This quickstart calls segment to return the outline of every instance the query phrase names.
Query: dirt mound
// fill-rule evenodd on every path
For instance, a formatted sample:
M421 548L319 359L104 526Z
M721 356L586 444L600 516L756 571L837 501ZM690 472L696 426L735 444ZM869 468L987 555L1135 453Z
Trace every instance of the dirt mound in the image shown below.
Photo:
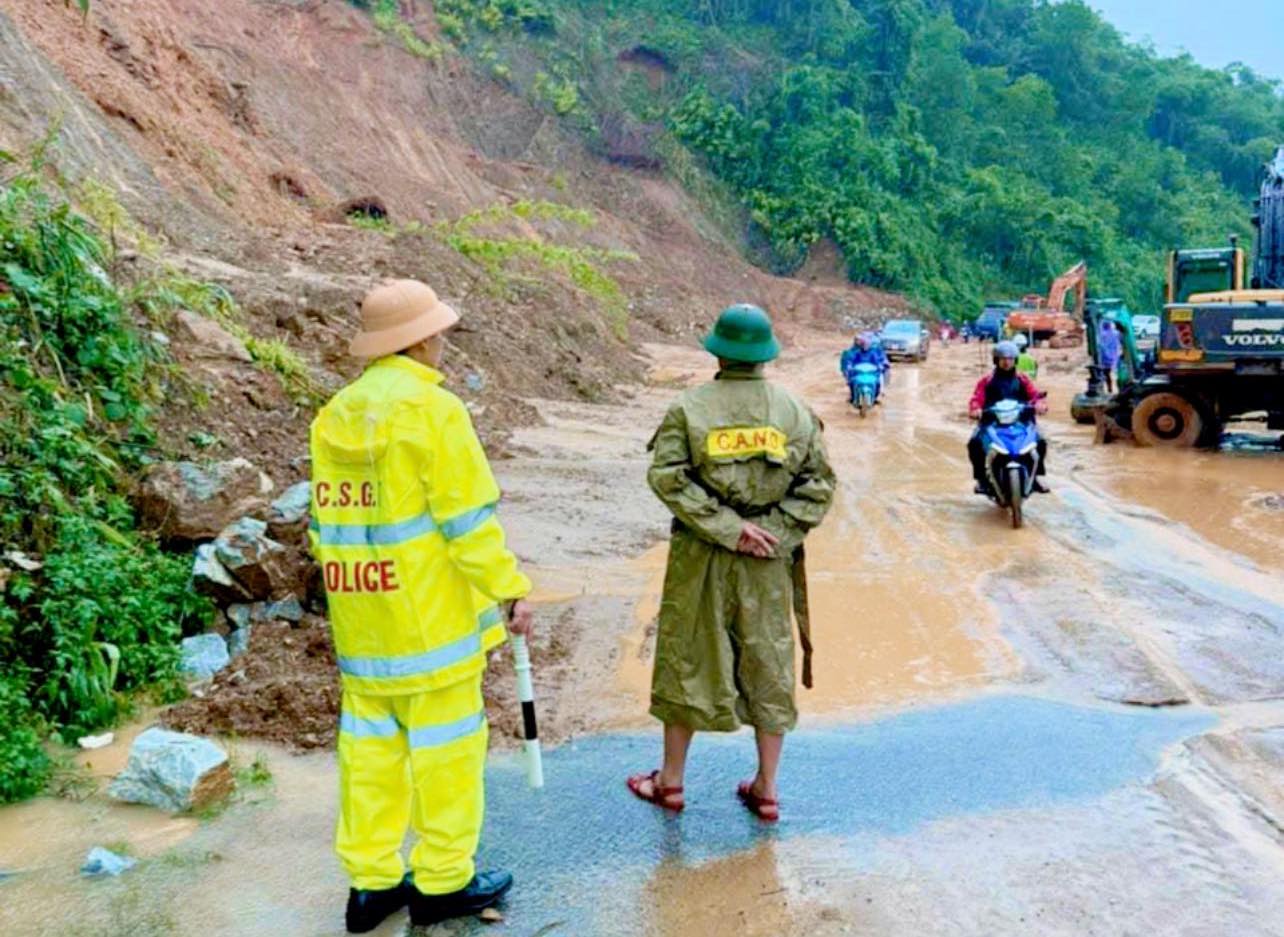
M308 615L298 628L284 622L254 624L248 651L185 702L168 710L161 719L169 727L195 733L260 738L282 743L297 751L333 747L336 738L340 696L338 673L328 625L322 618Z
M249 650L186 701L167 710L160 719L168 727L193 733L263 739L282 744L297 752L334 747L337 735L341 690L329 626L324 619L308 615L298 627L280 621L253 625ZM506 646L493 652L485 680L485 694L493 746L514 747L522 735L522 718L510 652ZM536 634L531 648L537 676L537 694L544 696L557 682L557 672L570 653L567 636L559 630L549 629ZM541 708L541 738L556 743L578 727L560 722L553 708Z

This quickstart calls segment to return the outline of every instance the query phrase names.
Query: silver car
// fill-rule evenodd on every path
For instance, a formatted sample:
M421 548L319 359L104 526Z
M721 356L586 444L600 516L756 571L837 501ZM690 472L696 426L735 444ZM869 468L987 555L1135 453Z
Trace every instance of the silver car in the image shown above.
M889 359L913 360L920 362L927 360L930 343L930 335L921 320L907 319L888 320L880 333L880 342Z

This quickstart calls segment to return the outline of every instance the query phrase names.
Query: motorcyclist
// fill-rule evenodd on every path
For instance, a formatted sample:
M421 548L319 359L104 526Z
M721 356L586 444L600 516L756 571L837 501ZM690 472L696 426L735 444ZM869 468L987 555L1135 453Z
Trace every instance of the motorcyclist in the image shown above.
M988 494L988 483L985 472L985 453L981 435L987 420L988 410L1002 400L1009 399L1032 405L1038 413L1047 413L1047 406L1033 381L1015 368L1021 351L1013 341L1005 340L995 345L992 355L995 366L994 370L979 380L969 402L969 416L980 421L967 446L978 494ZM1039 463L1036 476L1045 475L1047 444L1043 434L1038 432L1038 449ZM1041 479L1036 477L1033 487L1035 491L1046 493L1050 490Z
M856 399L857 388L854 367L859 364L869 364L879 367L880 380L876 400L880 398L887 383L887 378L890 371L890 363L882 347L875 344L871 335L867 332L861 332L854 338L852 346L842 352L840 359L840 370L849 386L849 402L854 403Z

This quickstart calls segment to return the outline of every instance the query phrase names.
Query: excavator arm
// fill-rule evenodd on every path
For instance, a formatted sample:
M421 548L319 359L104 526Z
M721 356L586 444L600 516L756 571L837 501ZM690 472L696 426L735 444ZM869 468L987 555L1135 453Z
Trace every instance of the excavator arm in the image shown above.
M1087 270L1086 263L1081 261L1055 279L1050 288L1048 298L1048 307L1055 312L1070 313L1066 303L1068 295L1073 291L1075 299L1073 312L1081 318L1083 316L1086 294Z

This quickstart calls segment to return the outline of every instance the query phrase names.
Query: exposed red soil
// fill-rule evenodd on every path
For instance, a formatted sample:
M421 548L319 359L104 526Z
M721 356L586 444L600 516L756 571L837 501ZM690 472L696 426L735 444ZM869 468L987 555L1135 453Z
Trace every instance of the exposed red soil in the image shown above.
M644 340L694 341L721 307L733 301L756 301L773 312L786 344L798 327L868 321L906 306L901 297L844 284L838 257L819 255L800 280L770 276L745 262L734 245L708 236L698 203L659 171L630 169L595 158L552 116L481 75L454 53L434 65L410 55L344 0L95 0L87 19L62 0L0 0L0 32L15 67L0 83L0 148L18 151L47 135L54 114L61 115L61 143L52 158L72 184L93 176L114 190L130 213L165 244L163 260L127 259L140 276L165 268L226 286L244 309L246 328L258 338L284 340L305 359L324 394L352 378L361 366L345 353L362 293L383 277L425 278L465 314L445 364L451 386L467 401L493 457L501 454L506 429L539 420L538 398L609 400L644 371L634 349ZM250 650L198 697L171 710L169 722L185 728L275 739L300 749L333 744L339 690L325 623L311 617L300 627L257 625ZM306 436L313 409L290 398L276 377L249 363L194 361L175 343L184 377L171 382L159 421L163 456L251 459L281 488L307 476ZM559 222L508 222L504 233L633 253L638 259L608 265L628 297L628 337L618 335L596 302L556 272L527 266L498 277L450 248L435 225L474 210L521 199L542 199L594 210L596 225L584 232ZM511 738L518 725L507 652L501 652L488 679L495 739ZM540 695L552 696L579 623L538 639ZM357 230L343 216L356 202L386 214L392 232ZM421 5L414 27L428 39L436 27ZM574 723L553 722L552 734L575 732Z

